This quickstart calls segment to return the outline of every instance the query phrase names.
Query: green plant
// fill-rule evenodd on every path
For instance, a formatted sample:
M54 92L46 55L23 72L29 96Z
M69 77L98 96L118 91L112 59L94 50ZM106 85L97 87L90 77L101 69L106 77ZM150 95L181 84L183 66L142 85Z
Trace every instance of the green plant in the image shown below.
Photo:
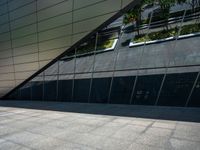
M110 40L103 41L103 42L98 44L97 49L97 50L108 49L106 48L111 48L115 40L113 39L108 39Z
M168 30L164 30L150 33L147 35L136 36L134 39L134 42L138 43L139 42L151 41L156 40L162 39L174 36L176 35L178 31L177 28L175 28Z
M165 25L167 31L168 29L168 20L170 16L170 8L176 4L176 3L180 4L185 2L188 0L158 0L158 2L160 6L161 11L160 16L162 18L165 20Z
M124 21L123 19L124 24L134 23L135 21L136 27L136 29L139 36L140 33L140 27L141 23L143 23L142 19L141 18L141 14L143 11L143 7L145 4L149 4L153 3L153 0L142 0L144 1L139 1L141 2L134 7L134 8L127 12L124 16Z
M95 49L95 47L94 42L89 42L91 43L86 43L77 49L77 54L82 54L94 51ZM115 40L116 39L108 39L104 40L98 43L97 48L97 50L101 50L109 48L111 48Z
M184 35L197 32L200 32L200 24L193 24L191 25L187 25L183 26L181 30L180 35Z
M159 31L150 33L147 35L143 35L145 34L137 36L133 39L133 42L137 43L141 42L150 41L156 40L163 39L170 37L172 37L176 36L178 32L178 28L171 28L173 29ZM192 24L190 25L184 25L181 30L180 33L180 35L184 35L197 32L200 32L200 24Z

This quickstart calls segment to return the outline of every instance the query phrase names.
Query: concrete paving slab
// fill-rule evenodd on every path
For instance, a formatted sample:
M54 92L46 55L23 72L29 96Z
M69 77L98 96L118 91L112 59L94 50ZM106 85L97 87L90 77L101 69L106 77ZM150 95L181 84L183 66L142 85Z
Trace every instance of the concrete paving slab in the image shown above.
M0 150L16 150L14 149L25 150L33 149L42 150L121 150L200 150L200 119L199 121L200 108L181 108L157 107L135 106L113 105L84 104L58 103L53 103L49 102L43 103L38 102L18 102L15 106L15 102L7 102L5 106L0 100ZM172 120L166 117L167 111L170 113L173 109L177 109L172 112L184 112L181 117L182 121L178 116ZM68 111L70 106L73 111ZM22 104L23 108L20 108L20 103ZM94 111L96 106L98 111ZM32 104L34 107L29 108ZM83 111L87 108L87 112ZM118 110L117 114L114 110ZM190 117L194 115L194 119ZM141 111L144 107L144 112ZM157 115L151 115L157 113ZM186 116L184 119L184 113ZM62 110L59 109L61 106ZM140 114L145 114L144 116Z

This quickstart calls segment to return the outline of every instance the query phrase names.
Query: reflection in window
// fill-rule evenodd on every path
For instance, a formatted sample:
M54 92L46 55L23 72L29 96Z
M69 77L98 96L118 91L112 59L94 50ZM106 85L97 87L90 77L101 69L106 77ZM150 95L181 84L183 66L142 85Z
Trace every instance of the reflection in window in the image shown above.
M106 103L108 102L108 98L109 90L110 86L111 78L95 78L97 79L93 79L91 93L90 102L93 103Z
M34 78L35 79L31 81L32 89L32 100L37 100L42 101L43 100L43 96L44 92L43 94L44 85L43 82L44 84L43 80L43 76L38 76Z
M112 28L106 29L101 31L101 33L100 31L98 35L97 46L97 51L103 51L108 50L113 48L113 46L118 38L120 29L119 27L114 27Z
M161 93L158 103L158 105L171 106L185 106L186 102L192 87L196 78L197 74L198 73L183 73L181 74L171 74L167 75L165 80L164 83Z
M135 91L133 97L132 103L136 104L137 105L154 105L156 101L157 95L159 91L161 84L163 76L164 75L149 75L147 76L139 76L136 84Z
M58 100L60 101L71 102L72 100L72 88L73 80L68 80L60 79L58 82Z
M92 36L90 39L80 45L77 49L76 54L78 55L79 54L83 54L93 52L95 49L96 36Z
M196 84L194 88L194 90L191 96L188 106L193 107L200 107L200 77L199 77Z
M25 85L20 89L20 99L23 100L30 100L31 98L31 84L29 83Z
M131 93L132 91L135 79L135 77L115 77L113 80L112 88L111 93L110 99L110 103L119 104L130 104Z
M74 88L73 99L74 97L73 101L76 102L88 102L89 93L90 85L90 81L92 80L88 79L76 79L74 83Z
M44 89L44 100L48 100L46 101L51 100L56 101L57 97L56 98L57 94L57 76L45 76Z

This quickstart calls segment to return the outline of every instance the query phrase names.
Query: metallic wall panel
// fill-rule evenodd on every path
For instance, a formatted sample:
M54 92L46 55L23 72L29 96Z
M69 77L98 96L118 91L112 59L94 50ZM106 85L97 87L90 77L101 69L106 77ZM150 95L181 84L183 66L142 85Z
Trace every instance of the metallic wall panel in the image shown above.
M58 0L1 0L0 3L0 80L5 80L0 83L0 96L4 95L16 86L29 77L49 62L85 36L104 22L111 17L121 9L133 1L131 0L109 0Z

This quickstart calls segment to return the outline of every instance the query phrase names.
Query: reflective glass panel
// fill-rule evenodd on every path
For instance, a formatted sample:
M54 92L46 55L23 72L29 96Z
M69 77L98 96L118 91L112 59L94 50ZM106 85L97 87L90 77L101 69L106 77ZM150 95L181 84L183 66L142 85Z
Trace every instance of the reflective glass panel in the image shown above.
M133 87L134 82L135 78L136 77L114 77L112 87L110 99L110 103L119 104L130 104L130 98Z
M158 105L171 106L185 106L186 102L190 92L195 80L195 78L197 75L197 73L182 73L178 74L169 74L167 75L165 80L164 83L161 93L158 103Z
M157 95L159 91L161 84L163 76L164 75L150 75L146 76L140 76L138 77L134 93L132 103L133 103L137 105L154 105L156 101Z
M97 79L93 79L92 84L91 94L90 101L92 103L107 103L108 101L108 97L110 85L111 78L95 78Z

